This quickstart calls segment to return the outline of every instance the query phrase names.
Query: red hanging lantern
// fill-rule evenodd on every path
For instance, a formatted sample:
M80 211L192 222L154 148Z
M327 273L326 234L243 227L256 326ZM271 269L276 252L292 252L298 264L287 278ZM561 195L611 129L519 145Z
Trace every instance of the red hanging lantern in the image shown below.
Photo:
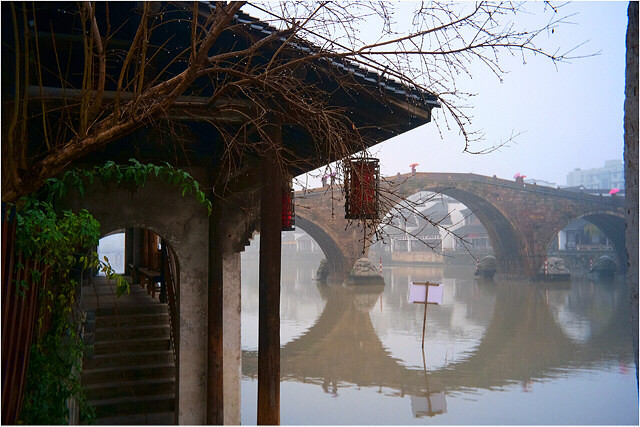
M294 194L294 190L290 188L282 189L282 231L291 231L295 230L295 215Z
M379 160L374 158L349 159L345 163L345 219L374 219L378 218L379 196L379 181L380 175L379 164Z

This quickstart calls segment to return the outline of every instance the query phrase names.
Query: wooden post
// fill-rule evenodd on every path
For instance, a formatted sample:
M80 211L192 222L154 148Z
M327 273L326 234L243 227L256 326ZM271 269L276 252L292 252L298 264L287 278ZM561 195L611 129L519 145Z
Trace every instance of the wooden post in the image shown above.
M258 387L257 420L258 424L276 425L280 423L280 320L279 316L280 296L281 236L281 225L282 203L281 199L282 183L282 173L272 153L268 153L263 157L262 168L261 210L260 225L259 291L259 330L258 353ZM282 140L280 127L274 125L268 130L271 141L278 143Z
M221 216L221 206L215 206L209 219L209 252L208 275L208 315L207 374L207 400L206 419L208 425L220 425L224 424L223 395L223 302L223 264L222 243L219 232Z
M428 298L429 284L427 284L426 287L425 295L424 312L423 320L422 341L422 349L424 349L425 332L426 326L426 317L428 302L427 304Z

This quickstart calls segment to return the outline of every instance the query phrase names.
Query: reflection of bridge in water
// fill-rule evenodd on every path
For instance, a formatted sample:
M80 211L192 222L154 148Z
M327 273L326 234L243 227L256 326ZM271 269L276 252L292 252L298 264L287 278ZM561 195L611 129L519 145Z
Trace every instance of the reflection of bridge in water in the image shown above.
M516 286L498 282L480 286L480 292L496 293L493 315L479 344L465 359L428 371L407 367L403 361L393 357L376 334L369 313L383 291L383 287L367 287L317 286L322 298L326 300L326 306L314 325L301 336L283 346L281 350L282 380L287 380L321 385L326 392L336 393L339 387L349 384L366 387L376 387L390 389L386 394L398 396L423 396L472 388L488 389L519 383L526 384L534 378L552 377L561 370L594 366L602 362L616 360L627 351L630 342L623 326L627 320L625 299L620 288L616 290L598 284L586 289L587 298L594 298L594 287L603 301L591 301L592 305L609 313L608 319L587 342L580 343L569 338L554 318L547 293L534 285ZM243 375L254 378L257 374L257 351L243 351ZM429 359L428 340L425 351ZM420 352L418 343L415 351Z

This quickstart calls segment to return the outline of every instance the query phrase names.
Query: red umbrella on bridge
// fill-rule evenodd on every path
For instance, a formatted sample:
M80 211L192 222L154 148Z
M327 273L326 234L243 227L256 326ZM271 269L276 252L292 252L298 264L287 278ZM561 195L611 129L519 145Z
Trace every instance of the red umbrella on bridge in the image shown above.
M610 190L609 193L611 195L613 195L619 192L620 190L618 188L614 188Z
M517 172L514 176L513 178L516 179L520 178L524 178L527 176L525 175L520 174L520 172Z
M412 173L415 173L416 172L415 168L420 164L418 163L413 163L409 165L411 168Z

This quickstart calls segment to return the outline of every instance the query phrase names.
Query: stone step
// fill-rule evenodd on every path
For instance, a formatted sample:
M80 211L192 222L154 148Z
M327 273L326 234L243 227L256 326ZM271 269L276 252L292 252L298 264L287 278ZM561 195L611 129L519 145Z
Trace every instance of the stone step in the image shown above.
M89 384L84 386L89 400L110 399L120 397L132 397L149 396L161 394L168 394L175 393L175 378L151 378L149 379L123 381L117 381Z
M161 351L143 351L123 353L116 353L97 355L85 358L83 365L83 369L89 369L104 368L114 366L129 366L137 364L153 364L173 362L173 352L168 350L163 350Z
M170 350L170 339L163 337L153 337L151 338L141 338L131 339L124 341L117 340L109 341L95 341L93 345L93 353L94 357L99 355L127 353L141 351L153 351Z
M171 425L175 424L174 417L174 412L156 412L158 413L142 414L135 414L116 416L112 416L101 418L95 420L95 425Z
M169 313L153 313L151 314L124 314L109 316L100 316L96 321L96 327L99 328L114 326L131 326L138 325L161 324L167 325L169 321Z
M160 303L154 300L149 297L149 302L145 304L138 303L134 305L127 305L121 304L116 307L106 305L96 310L95 309L96 319L105 316L120 316L129 315L152 314L163 314L168 313L168 309L167 304Z
M170 335L170 329L168 325L162 325L155 324L151 325L122 326L102 328L96 328L94 334L94 342L107 341L121 341L139 338L168 338Z
M132 380L137 380L155 378L175 378L175 368L173 362L169 363L164 363L141 365L122 366L98 368L87 369L83 370L82 377L82 384L87 386L94 384L115 382L121 380L127 381Z
M95 278L96 287L83 289L83 302L86 312L84 327L85 341L92 345L83 362L82 384L87 393L89 402L96 410L96 424L103 425L174 424L176 373L169 337L170 331L167 304L161 304L138 285L131 285L131 292L118 298L113 295L116 286L107 286L105 278Z
M115 295L117 287L115 282L109 285L105 284L101 285L97 285L86 290L85 292L89 292L100 295ZM146 293L146 290L138 284L133 284L129 284L130 291L130 295L136 293Z
M175 407L175 398L174 394L159 395L136 397L119 397L106 399L90 400L87 402L95 408L96 418L113 417L135 414L148 414L160 412L173 411Z

